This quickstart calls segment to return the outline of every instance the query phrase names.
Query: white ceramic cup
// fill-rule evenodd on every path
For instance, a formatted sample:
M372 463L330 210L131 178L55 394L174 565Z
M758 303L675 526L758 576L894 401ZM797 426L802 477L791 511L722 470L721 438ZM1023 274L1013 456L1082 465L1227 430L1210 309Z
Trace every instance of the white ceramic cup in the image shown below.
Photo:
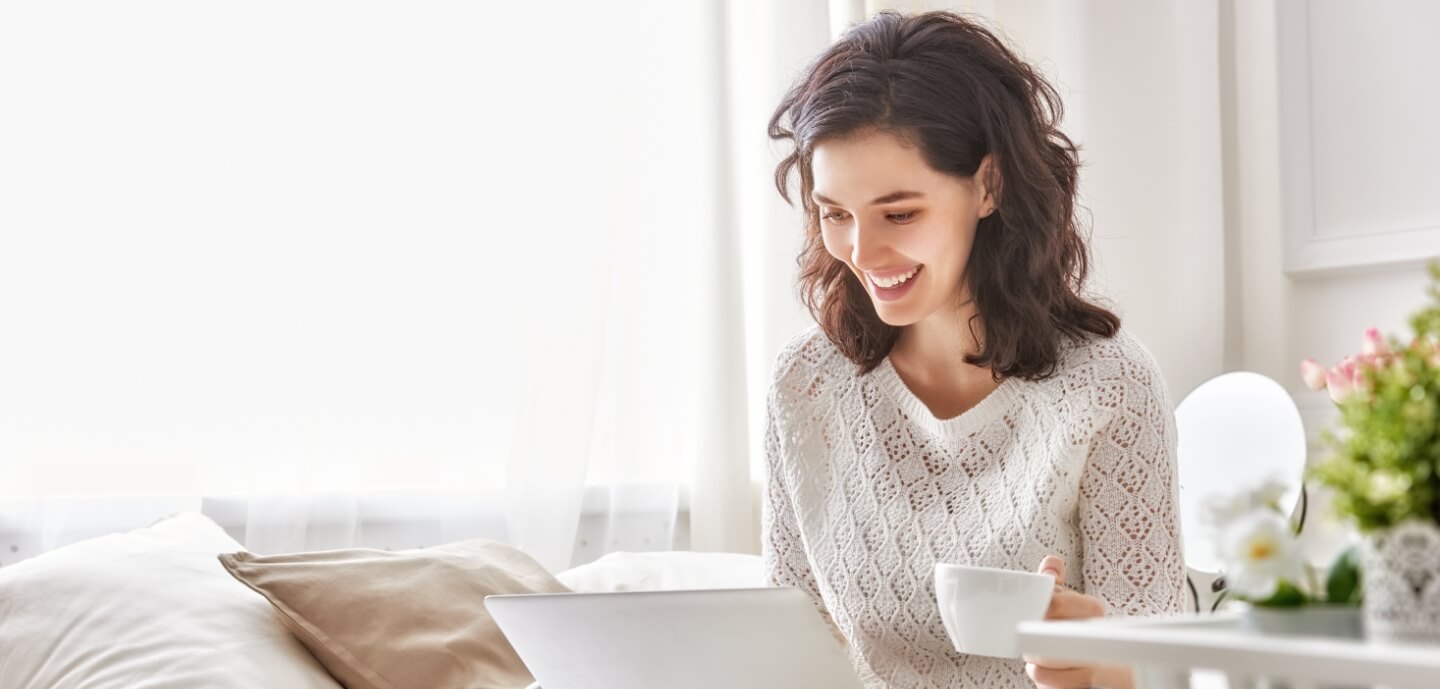
M935 591L943 624L956 650L966 654L1011 658L1019 657L1017 626L1022 622L1042 621L1055 587L1055 580L1050 575L994 568L938 563L935 569Z

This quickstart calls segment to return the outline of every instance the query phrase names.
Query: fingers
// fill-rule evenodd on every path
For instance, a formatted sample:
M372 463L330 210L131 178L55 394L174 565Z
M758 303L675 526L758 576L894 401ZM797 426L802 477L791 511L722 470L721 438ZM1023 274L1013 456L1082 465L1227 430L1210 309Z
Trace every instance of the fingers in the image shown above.
M1094 597L1067 590L1057 590L1052 596L1044 619L1048 620L1083 619L1103 617L1106 611L1103 602Z
M1063 585L1065 578L1065 564L1064 559L1056 555L1047 555L1041 562L1037 571L1042 574L1050 574L1055 580L1058 585Z
M1063 558L1052 554L1043 558L1038 568L1039 573L1051 575L1057 584L1045 616L1046 620L1086 619L1105 616L1105 605L1097 598L1068 590L1064 586L1066 565Z
M1076 669L1085 667L1085 663L1067 661L1059 659L1036 656L1027 654L1022 656L1023 660L1030 664L1054 670Z
M1096 673L1095 667L1091 666L1060 669L1032 664L1028 664L1026 669L1027 674L1036 685L1042 689L1087 689L1091 687Z

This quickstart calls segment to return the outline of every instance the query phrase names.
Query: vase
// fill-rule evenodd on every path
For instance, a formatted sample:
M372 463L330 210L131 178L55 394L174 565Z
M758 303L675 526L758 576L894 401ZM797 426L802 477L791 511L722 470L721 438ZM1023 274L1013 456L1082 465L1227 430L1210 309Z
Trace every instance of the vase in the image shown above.
M1344 605L1318 604L1291 608L1275 608L1251 605L1245 610L1240 619L1241 628L1249 632L1269 636L1289 636L1357 640L1364 639L1362 626L1363 615L1360 606ZM1282 679L1271 677L1262 685L1268 689L1291 689L1294 685ZM1363 687L1350 685L1331 686L1326 689L1367 689Z
M1411 520L1368 536L1362 549L1362 570L1364 593L1364 625L1369 639L1383 643L1440 646L1440 526L1428 521Z
M1250 606L1241 617L1241 627L1247 631L1268 635L1319 637L1345 639L1364 639L1361 608L1357 606L1335 605L1312 605L1292 608L1270 608L1259 606Z

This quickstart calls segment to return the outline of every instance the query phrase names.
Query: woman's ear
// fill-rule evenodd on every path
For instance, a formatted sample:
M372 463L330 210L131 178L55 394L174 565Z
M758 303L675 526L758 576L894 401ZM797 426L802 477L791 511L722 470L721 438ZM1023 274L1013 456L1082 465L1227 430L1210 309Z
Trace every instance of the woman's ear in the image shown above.
M996 155L992 152L983 156L974 178L979 183L981 207L981 217L989 216L998 209L1001 186L1002 181Z

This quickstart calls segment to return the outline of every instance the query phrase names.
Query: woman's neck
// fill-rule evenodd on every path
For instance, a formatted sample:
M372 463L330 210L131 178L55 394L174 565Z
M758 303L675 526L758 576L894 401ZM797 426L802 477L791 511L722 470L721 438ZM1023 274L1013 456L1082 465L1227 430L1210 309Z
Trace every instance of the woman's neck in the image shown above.
M971 319L976 313L973 302L968 302L960 308L937 314L909 326L905 326L890 353L891 364L909 389L939 418L950 418L963 413L977 404L998 386L990 369L973 365L966 361L966 355L978 353L984 333L983 324L976 318L971 326Z
M930 377L940 374L952 374L963 367L976 368L966 362L966 357L979 352L984 331L973 301L966 301L952 309L943 309L916 323L903 327L890 354L892 361L902 361L907 369Z

